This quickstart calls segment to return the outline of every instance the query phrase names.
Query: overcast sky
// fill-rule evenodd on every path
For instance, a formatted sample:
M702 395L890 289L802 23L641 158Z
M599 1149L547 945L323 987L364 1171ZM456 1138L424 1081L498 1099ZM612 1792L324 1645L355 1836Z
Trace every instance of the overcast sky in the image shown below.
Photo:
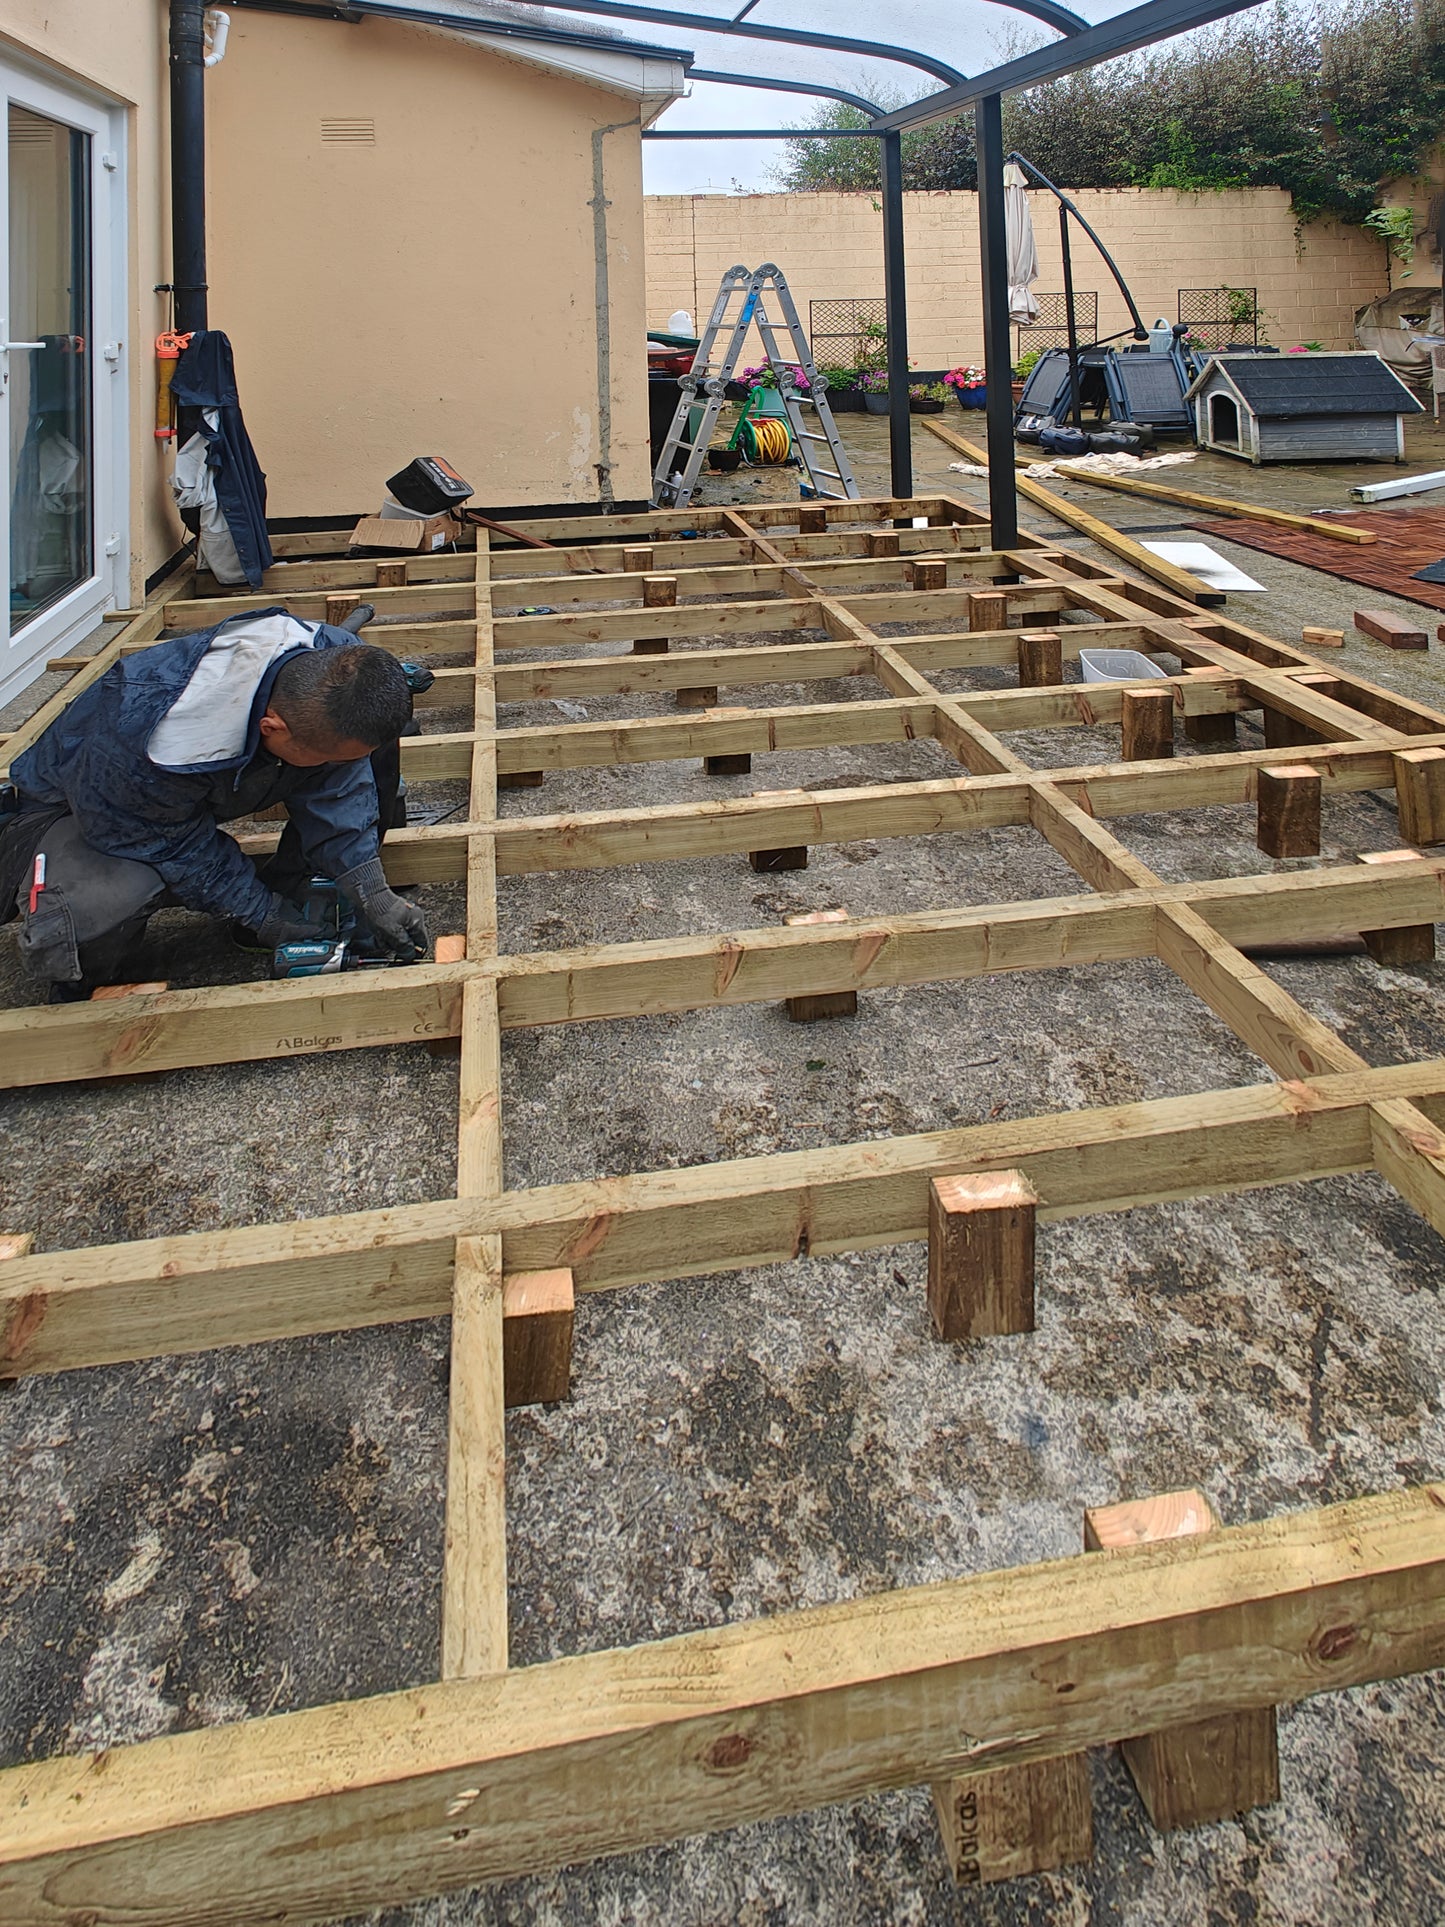
M747 18L752 22L816 31L920 51L962 73L976 75L1032 47L1056 40L1055 31L995 0L756 0ZM690 50L699 68L812 79L892 105L933 91L948 82L914 68L841 50L803 47L702 31L690 23L703 16L738 16L743 0L707 0L701 17L695 0L647 0L677 13L677 23L608 21L609 25L639 40ZM779 142L645 142L644 181L649 193L687 193L706 189L768 191L784 150ZM694 82L690 96L667 110L659 127L780 127L807 121L816 102L812 96ZM1095 23L1130 8L1137 0L1064 0L1078 16Z

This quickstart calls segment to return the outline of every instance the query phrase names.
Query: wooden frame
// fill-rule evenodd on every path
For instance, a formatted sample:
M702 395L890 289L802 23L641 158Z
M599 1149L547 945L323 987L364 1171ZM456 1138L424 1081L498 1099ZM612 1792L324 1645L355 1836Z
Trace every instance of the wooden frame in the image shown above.
M345 534L285 537L261 597L198 595L179 577L2 748L11 758L120 654L246 605L323 615L328 595L364 593L401 622L370 632L388 647L469 658L438 669L433 703L472 704L472 728L405 742L409 773L468 782L466 821L388 838L386 863L410 879L466 881L466 931L453 960L350 977L154 992L88 1005L0 1013L0 1084L11 1087L394 1043L460 1043L457 1193L400 1209L34 1255L20 1225L0 1247L0 1377L452 1313L452 1364L441 1681L430 1687L0 1772L0 1917L17 1927L57 1920L311 1920L927 1779L946 1787L1121 1739L1445 1663L1445 1494L1428 1488L1165 1544L1145 1544L507 1672L503 1406L564 1383L572 1294L925 1238L939 1198L1024 1201L1029 1229L1077 1215L1374 1168L1445 1232L1445 1059L1373 1069L1240 952L1262 938L1415 932L1445 917L1445 853L1193 884L1164 884L1106 826L1111 816L1256 803L1271 821L1303 768L1316 794L1397 789L1409 845L1445 842L1445 718L1221 616L1032 540L997 554L976 512L947 497L830 506L823 533L802 534L796 506L523 523L558 548L509 547L388 564L331 558ZM878 987L1157 956L1272 1070L1275 1081L1180 1098L511 1192L503 1187L499 1046L503 1029L765 1000L846 998ZM498 952L498 876L796 849L816 842L1032 825L1081 878L1069 897L521 955ZM498 779L551 770L932 738L961 765L956 778L620 811L497 819ZM499 730L497 703L564 694L674 691L871 677L879 699ZM1081 645L1120 645L1176 659L1180 671L1145 685L1037 684L1041 664L1072 662ZM1120 760L1035 770L1003 740L1010 730L1117 726ZM990 1223L938 1252L950 1293L976 1244L1032 1307L1030 1259ZM1190 732L1262 712L1268 746L1168 759L1170 715ZM951 669L1015 664L1020 686L948 695L929 678Z

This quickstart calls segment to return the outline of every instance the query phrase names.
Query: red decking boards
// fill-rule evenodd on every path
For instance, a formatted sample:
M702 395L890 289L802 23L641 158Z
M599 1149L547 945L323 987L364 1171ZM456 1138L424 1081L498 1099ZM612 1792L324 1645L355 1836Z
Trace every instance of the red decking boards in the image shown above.
M1282 557L1365 586L1445 611L1445 585L1414 581L1413 572L1445 557L1445 507L1373 511L1365 524L1378 539L1373 545L1347 545L1326 537L1238 519L1192 523L1199 532Z

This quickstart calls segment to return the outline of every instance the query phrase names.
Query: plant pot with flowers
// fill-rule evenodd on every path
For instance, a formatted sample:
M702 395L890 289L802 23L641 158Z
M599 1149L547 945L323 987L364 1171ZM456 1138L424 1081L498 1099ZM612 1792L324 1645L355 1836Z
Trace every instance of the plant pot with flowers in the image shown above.
M909 386L909 408L911 413L926 414L942 412L949 396L948 389L942 381L933 383L916 383Z
M877 415L889 414L890 402L887 371L883 369L865 370L858 378L857 386L863 396L866 412Z
M983 409L986 405L986 377L984 367L965 364L950 370L943 378L943 386L956 395L960 406L965 409Z
M853 368L839 365L818 368L819 383L826 386L828 405L833 412L864 412L863 396L856 385L857 373Z

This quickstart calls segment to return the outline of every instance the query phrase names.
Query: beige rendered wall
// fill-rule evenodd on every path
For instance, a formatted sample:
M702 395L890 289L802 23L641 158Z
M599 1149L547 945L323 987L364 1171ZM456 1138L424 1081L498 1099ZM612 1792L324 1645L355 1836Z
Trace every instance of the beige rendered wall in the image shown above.
M235 10L226 60L209 74L210 317L232 337L245 416L268 480L273 516L341 514L378 507L385 478L417 453L442 453L476 486L478 504L584 503L645 497L649 491L644 350L641 158L637 103L509 60L441 33L376 19L352 26ZM374 145L322 140L325 119L374 121ZM599 390L598 244L607 276L602 345L611 367ZM594 225L594 166L603 176L605 236Z
M165 167L166 9L158 0L0 0L0 47L32 57L57 80L78 81L126 107L129 238L128 338L124 343L130 396L131 456L130 593L137 598L147 575L159 567L177 548L184 535L172 508L168 484L169 456L153 438L155 379L153 341L166 320L162 300L150 292L157 282L168 280L168 190Z
M1330 347L1353 347L1353 310L1386 289L1384 251L1372 237L1332 222L1309 223L1297 237L1288 194L1275 188L1204 194L1127 189L1078 191L1073 197L1119 263L1147 323L1159 315L1175 318L1180 287L1254 286L1265 314L1268 339L1281 347L1315 339ZM787 277L807 327L810 299L883 295L881 206L867 192L646 198L647 321L657 327L679 306L705 318L723 271L735 263L777 262ZM976 195L969 193L914 193L905 196L910 355L920 369L982 360ZM1099 295L1100 333L1107 335L1128 325L1128 314L1098 254L1075 229L1073 239L1075 286ZM1037 289L1061 289L1057 203L1040 191L1029 195L1041 268Z

